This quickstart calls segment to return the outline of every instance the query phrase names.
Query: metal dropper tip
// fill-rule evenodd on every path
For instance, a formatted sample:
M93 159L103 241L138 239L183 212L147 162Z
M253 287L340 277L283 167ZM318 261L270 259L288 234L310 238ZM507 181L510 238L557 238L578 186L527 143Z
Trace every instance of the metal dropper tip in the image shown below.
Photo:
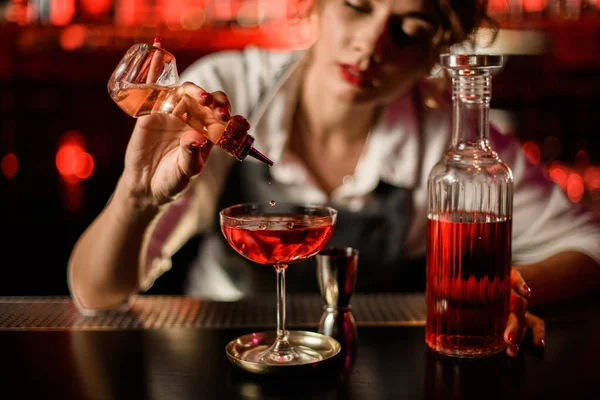
M254 148L251 148L248 153L248 155L270 166L274 164L271 160Z

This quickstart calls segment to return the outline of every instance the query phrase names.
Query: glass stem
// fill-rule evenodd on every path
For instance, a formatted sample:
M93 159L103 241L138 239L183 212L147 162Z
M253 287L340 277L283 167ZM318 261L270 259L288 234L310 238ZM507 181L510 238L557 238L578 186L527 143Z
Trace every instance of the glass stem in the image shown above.
M277 275L277 341L287 341L287 331L285 330L286 316L286 302L285 295L286 297L285 278L285 272L287 265L278 265L275 267Z

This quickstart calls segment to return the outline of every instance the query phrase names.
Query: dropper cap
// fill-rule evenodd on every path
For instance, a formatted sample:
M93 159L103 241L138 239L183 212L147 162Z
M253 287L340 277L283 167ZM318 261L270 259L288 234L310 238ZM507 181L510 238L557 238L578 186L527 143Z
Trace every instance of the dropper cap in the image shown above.
M249 150L248 155L250 156L257 160L262 162L268 165L268 166L272 166L274 164L273 161L268 158L260 152L253 147Z
M244 139L242 143L235 152L231 152L230 154L234 155L239 161L243 161L247 156L249 156L270 166L274 165L273 161L257 150L253 146L254 141L254 137L246 133Z
M274 165L273 161L257 150L253 146L255 138L246 132L250 126L247 120L241 116L232 116L226 125L223 132L215 144L233 156L239 161L243 161L248 155L270 166Z

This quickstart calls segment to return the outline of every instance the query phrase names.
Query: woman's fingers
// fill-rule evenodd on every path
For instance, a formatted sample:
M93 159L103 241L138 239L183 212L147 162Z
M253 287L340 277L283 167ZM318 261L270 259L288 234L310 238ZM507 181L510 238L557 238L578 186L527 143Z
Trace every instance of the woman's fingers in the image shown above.
M182 177L189 179L198 174L201 170L213 146L213 144L205 137L196 131L190 130L181 136L180 143L181 150L178 160L178 167Z
M531 331L533 344L541 347L545 347L545 336L546 332L544 320L528 312L525 315L527 325Z
M214 100L212 96L206 95L204 89L189 82L183 83L181 89L186 93L183 98L172 111L172 115L177 116L192 128L208 137L211 142L216 142L224 130L226 121L217 115L219 114L211 107Z
M227 96L224 92L220 91L216 91L212 93L212 94L214 98L214 104L215 108L222 108L226 109L229 114L231 111L231 105L229 100Z
M156 83L158 80L162 72L163 61L164 57L163 53L159 51L155 51L152 55L152 59L150 63L148 74L146 81L146 83ZM156 37L153 42L153 46L159 48L163 48L162 40L160 37Z
M518 293L523 297L528 298L531 294L531 290L528 286L525 281L522 277L519 271L518 271L513 268L511 271L511 287Z
M527 321L525 316L527 308L527 300L512 291L510 301L510 312L504 334L504 340L508 345L507 350L507 354L512 357L516 357L518 351L527 329Z
M213 94L207 92L202 88L190 82L185 82L181 85L187 95L202 105L206 107L210 107L214 106L214 99Z
M185 82L182 86L187 94L191 97L196 100L202 105L209 108L214 118L220 122L225 123L230 119L231 105L225 93L221 91L216 91L211 93L207 92L202 88L190 82Z
M200 101L203 105L208 107L213 105L214 101L213 95L211 93L207 92L204 92L200 93Z
M220 91L216 91L212 93L213 99L212 109L216 118L223 122L227 122L230 118L231 109L231 105L228 98L224 92Z
M202 88L190 82L186 82L181 86L186 95L183 99L175 108L172 112L173 115L177 116L197 131L206 135L211 142L215 143L222 134L226 124L231 118L230 111L231 105L226 95L220 91L209 93Z

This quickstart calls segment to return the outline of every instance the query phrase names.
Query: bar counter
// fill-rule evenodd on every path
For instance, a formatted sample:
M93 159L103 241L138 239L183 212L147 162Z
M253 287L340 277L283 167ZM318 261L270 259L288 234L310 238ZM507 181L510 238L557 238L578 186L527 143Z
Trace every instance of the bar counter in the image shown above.
M600 338L599 302L584 299L536 310L547 322L546 348L542 352L530 344L527 336L518 357L513 359L503 354L484 359L457 359L440 356L428 350L424 342L425 304L423 294L355 294L352 311L357 324L357 340L351 345L342 343L345 350L344 361L336 370L300 377L278 378L248 374L229 363L224 350L228 342L243 334L275 328L275 301L270 296L227 304L177 296L139 296L128 313L109 313L96 317L80 316L68 297L0 297L0 397L4 399L236 399L273 399L278 398L309 399L524 399L553 398L585 399L598 398L600 386L596 368L600 359ZM289 329L317 330L323 303L317 294L290 294L288 303Z

